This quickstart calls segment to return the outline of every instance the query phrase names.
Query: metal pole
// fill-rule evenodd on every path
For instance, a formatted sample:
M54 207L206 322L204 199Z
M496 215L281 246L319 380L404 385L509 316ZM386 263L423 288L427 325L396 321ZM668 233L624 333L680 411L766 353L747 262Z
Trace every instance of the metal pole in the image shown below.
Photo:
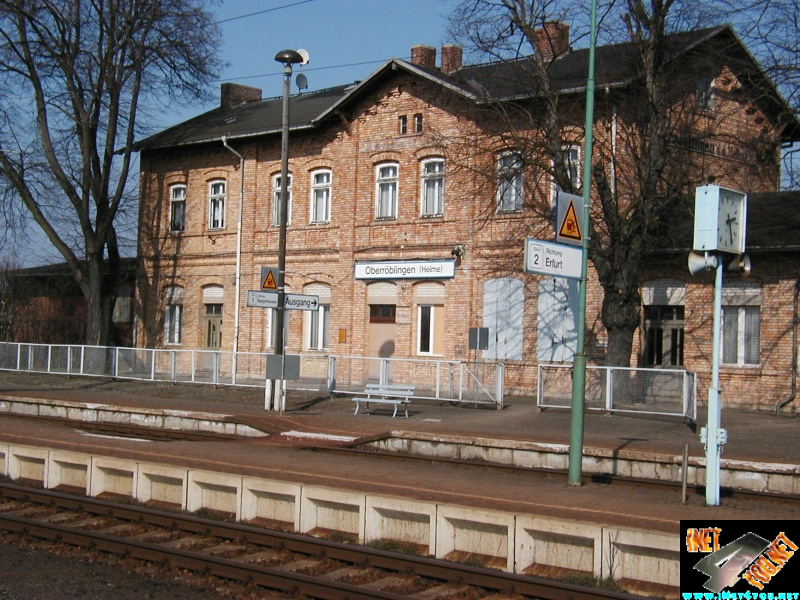
M282 118L281 161L279 217L278 277L277 285L278 297L278 305L276 309L276 331L275 354L280 357L282 363L285 359L284 327L285 313L284 305L285 299L286 238L287 230L288 195L288 153L289 131L289 116L290 112L289 103L292 63L286 62L284 68ZM284 384L282 380L275 380L272 397L272 410L280 410L283 405Z
M719 505L720 499L719 483L720 451L725 433L721 428L721 401L719 383L720 341L721 319L721 301L724 263L722 257L718 257L716 268L713 320L712 380L712 384L708 391L708 410L707 425L705 433L706 465L706 501L708 505L714 506Z
M583 183L583 198L584 209L582 219L582 263L579 290L577 328L577 349L573 363L568 484L575 486L581 485L582 465L582 452L584 428L585 386L586 373L585 328L587 274L588 264L588 238L590 219L590 190L594 111L594 78L597 18L597 0L592 0L591 9L591 25L588 74L586 93L585 137Z

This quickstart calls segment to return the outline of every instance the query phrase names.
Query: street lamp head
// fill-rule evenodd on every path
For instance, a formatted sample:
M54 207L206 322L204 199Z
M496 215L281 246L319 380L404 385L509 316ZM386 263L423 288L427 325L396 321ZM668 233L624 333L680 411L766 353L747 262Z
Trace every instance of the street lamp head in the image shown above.
M294 50L283 50L276 54L275 61L283 63L286 66L302 63L304 60L302 55L298 52Z

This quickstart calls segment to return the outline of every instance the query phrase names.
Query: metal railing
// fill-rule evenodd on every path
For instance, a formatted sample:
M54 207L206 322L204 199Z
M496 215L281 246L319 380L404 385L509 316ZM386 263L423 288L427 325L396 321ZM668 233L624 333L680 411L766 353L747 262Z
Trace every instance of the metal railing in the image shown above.
M696 375L693 371L658 369L588 366L586 376L585 405L587 409L611 412L627 412L644 414L678 416L686 419L697 420L697 388ZM537 407L542 408L570 408L572 392L572 366L561 364L540 364L538 370Z
M70 345L55 345L0 342L0 370L104 377L153 381L257 387L265 387L267 353L171 349L155 349ZM472 363L445 360L402 358L376 358L319 354L301 354L300 380L286 382L289 390L341 393L362 392L367 382L415 384L415 398L494 405L500 410L503 406L504 366L499 363Z

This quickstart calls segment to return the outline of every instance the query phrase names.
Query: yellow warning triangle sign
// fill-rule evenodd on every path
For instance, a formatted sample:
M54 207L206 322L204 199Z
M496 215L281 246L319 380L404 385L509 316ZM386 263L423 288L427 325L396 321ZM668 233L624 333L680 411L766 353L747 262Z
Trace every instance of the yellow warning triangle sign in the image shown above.
M567 209L563 220L559 229L558 236L578 241L582 241L582 237L578 220L573 202L570 200L569 205Z
M262 283L262 289L277 289L276 281L273 273L271 269L267 271L267 275Z

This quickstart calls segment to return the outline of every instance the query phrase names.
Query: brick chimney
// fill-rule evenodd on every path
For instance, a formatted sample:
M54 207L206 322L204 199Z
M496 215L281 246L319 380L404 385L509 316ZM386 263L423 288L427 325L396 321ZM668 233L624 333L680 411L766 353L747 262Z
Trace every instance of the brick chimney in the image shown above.
M425 45L416 45L411 47L411 62L416 65L426 68L434 69L436 66L436 48Z
M551 61L568 53L570 49L569 42L569 25L563 22L552 21L544 23L543 27L536 30L537 38L537 43L539 51L546 62Z
M222 83L220 94L220 108L232 108L239 105L250 102L256 102L262 100L262 90L258 88L232 83Z
M441 72L448 75L458 71L462 66L462 46L452 45L443 45L441 49Z

